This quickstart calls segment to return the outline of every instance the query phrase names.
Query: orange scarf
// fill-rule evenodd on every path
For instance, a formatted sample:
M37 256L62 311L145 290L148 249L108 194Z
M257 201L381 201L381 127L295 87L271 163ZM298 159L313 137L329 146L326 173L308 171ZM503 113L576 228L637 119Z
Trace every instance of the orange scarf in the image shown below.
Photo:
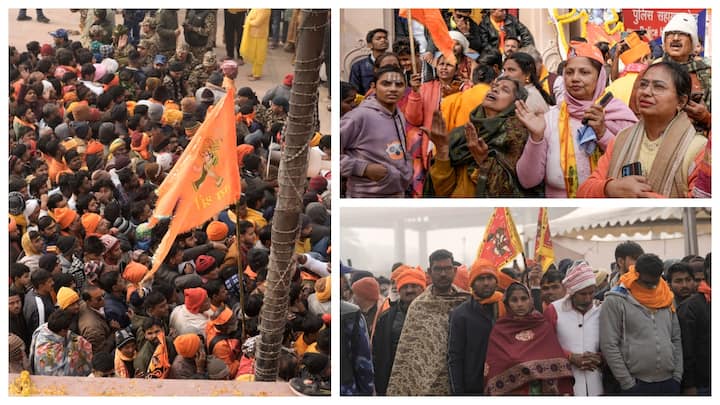
M256 111L254 111L248 114L237 113L236 117L236 123L239 123L238 124L243 122L249 127L252 123L256 116Z
M706 302L710 303L711 301L711 287L703 280L699 285L697 289L697 291L701 293L705 296Z
M655 309L660 309L670 307L673 312L676 312L673 303L674 295L665 280L660 278L659 283L656 288L652 289L647 288L639 283L636 283L640 274L636 271L634 266L630 266L629 271L620 277L620 283L631 292L633 296L639 303L648 308Z
M480 299L473 291L472 296L480 305L493 304L498 303L498 319L502 317L506 314L504 303L502 302L504 294L496 290L490 297L484 299Z
M133 361L137 355L137 351L135 356L131 358L132 357L127 357L123 355L119 349L116 349L114 360L114 366L116 377L125 378L133 378L135 375L130 375L129 371L126 366L124 362L127 361Z
M158 335L159 344L155 349L148 366L146 378L157 378L162 379L166 378L171 366L169 362L169 359L165 334L161 331Z

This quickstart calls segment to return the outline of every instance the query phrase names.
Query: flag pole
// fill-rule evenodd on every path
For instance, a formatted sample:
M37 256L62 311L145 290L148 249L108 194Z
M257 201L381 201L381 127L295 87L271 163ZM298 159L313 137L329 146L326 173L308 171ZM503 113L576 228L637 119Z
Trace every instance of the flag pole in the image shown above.
M243 273L242 264L240 259L242 255L240 244L240 209L239 205L236 200L235 209L236 219L235 223L236 227L236 244L238 253L237 266L238 270L239 286L239 292L241 311L240 310L241 316L241 335L243 340L245 339L246 335L244 307L244 292Z
M416 57L415 52L414 42L414 38L412 26L412 20L411 9L408 9L408 15L407 17L408 23L409 39L411 56L412 68L413 75L417 73Z

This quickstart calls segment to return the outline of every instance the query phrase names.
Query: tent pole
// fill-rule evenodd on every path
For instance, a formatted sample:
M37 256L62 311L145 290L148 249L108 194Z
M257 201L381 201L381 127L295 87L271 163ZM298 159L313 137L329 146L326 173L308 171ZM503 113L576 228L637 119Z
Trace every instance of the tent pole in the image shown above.
M685 255L697 255L698 251L697 228L695 208L691 207L683 208L683 224L685 236Z

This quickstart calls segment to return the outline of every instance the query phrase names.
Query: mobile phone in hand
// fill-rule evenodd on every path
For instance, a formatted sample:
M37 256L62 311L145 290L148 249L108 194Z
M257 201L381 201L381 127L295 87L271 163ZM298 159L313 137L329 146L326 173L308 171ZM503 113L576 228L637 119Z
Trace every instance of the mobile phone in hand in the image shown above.
M621 176L623 177L635 175L642 175L642 167L640 162L639 161L637 162L629 163L621 168Z
M604 108L612 100L613 96L612 92L608 91L603 97L596 102L596 104ZM588 124L588 120L589 119L585 118L582 121L583 126Z

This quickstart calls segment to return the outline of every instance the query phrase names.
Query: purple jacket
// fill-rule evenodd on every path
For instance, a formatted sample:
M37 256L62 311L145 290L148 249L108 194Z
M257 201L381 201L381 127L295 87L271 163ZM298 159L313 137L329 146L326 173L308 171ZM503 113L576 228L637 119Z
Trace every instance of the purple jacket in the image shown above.
M407 153L405 133L405 119L400 110L396 108L396 113L392 114L373 97L365 100L357 107L343 116L340 123L340 149L341 159L340 163L341 175L347 178L347 196L352 198L375 197L403 197L412 177L412 159ZM388 170L387 176L379 181L374 181L362 176L369 163L383 164Z

